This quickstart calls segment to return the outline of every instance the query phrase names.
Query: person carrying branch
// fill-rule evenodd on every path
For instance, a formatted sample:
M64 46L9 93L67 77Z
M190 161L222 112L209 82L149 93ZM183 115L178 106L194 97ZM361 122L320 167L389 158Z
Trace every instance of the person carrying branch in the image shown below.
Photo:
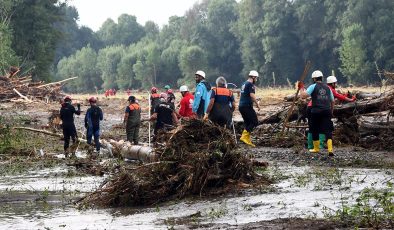
M257 115L253 107L254 103L259 111L260 108L255 95L255 84L259 76L257 71L253 70L249 71L248 80L244 82L241 88L241 95L239 105L239 110L243 118L244 122L244 129L240 139L244 143L253 147L256 147L251 141L251 133L258 124Z
M126 108L125 111L124 118L124 122L123 122L126 129L127 139L127 141L132 142L135 144L133 145L138 145L139 139L139 131L141 120L141 109L134 96L129 96L128 100L129 104Z
M298 83L298 87L301 93L300 96L303 98L310 96L312 101L311 112L310 116L311 120L310 125L310 132L312 133L313 145L313 149L310 149L309 152L314 153L320 153L320 147L319 134L324 134L327 139L327 149L329 153L329 156L334 156L333 151L332 137L333 125L331 119L333 115L334 101L334 97L332 92L328 86L322 82L323 80L323 72L317 70L312 73L312 78L315 83L311 85L305 90L303 81Z
M211 88L211 99L204 117L204 120L210 119L214 123L218 125L223 127L230 128L232 120L232 114L235 108L234 103L234 98L233 94L231 90L227 89L227 83L224 77L221 76L216 79L216 87Z
M69 147L70 137L72 140L75 144L78 139L78 138L74 122L74 114L79 115L80 115L81 111L79 102L77 105L78 110L77 111L73 105L71 105L72 100L70 96L66 96L63 103L62 104L60 111L60 117L62 121L62 125L64 140L64 148L65 156L68 157L69 151Z
M85 123L85 127L87 130L87 144L91 144L92 140L92 136L94 136L95 147L97 152L101 151L100 150L100 143L99 139L100 135L100 121L103 120L103 113L100 107L96 105L97 101L95 97L90 97L89 102L91 107L87 110L84 121Z

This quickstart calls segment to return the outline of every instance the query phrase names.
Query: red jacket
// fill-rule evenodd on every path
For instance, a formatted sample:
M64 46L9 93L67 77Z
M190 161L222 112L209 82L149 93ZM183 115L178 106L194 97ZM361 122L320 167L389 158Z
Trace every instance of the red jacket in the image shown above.
M331 86L329 84L328 86L331 90L333 94L334 98L336 98L341 101L346 101L347 96L339 93L335 90L336 89Z
M183 117L192 117L193 113L192 111L192 107L194 99L194 97L191 93L187 92L183 98L181 99L180 104L179 114Z

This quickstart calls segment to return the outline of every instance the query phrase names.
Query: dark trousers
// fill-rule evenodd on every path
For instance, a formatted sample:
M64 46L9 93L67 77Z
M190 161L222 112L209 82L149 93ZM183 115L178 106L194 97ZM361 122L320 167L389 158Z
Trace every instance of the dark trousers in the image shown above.
M226 128L230 128L231 127L232 117L232 112L228 104L223 104L215 103L210 113L209 114L209 120L210 120L214 123L222 127L226 126Z
M331 120L331 111L327 110L322 110L324 111L315 112L311 112L311 118L310 131L312 134L313 141L318 141L319 139L319 134L324 134L326 135L326 139L332 139L333 125L332 121Z
M77 136L76 129L74 124L70 125L63 125L63 129L64 143L64 151L65 151L69 148L70 138L72 139L73 143L75 143L77 138Z
M252 132L253 130L258 124L257 114L256 113L252 106L243 106L239 107L239 109L240 112L244 121L244 125L245 129L249 132Z
M100 130L99 127L91 127L93 128L88 128L87 133L87 143L90 144L91 144L92 140L92 136L94 136L94 140L96 149L98 152L100 149L100 144L99 140L100 132L99 134Z
M139 139L139 130L140 126L139 124L137 125L127 125L126 127L127 141L132 142L136 145L138 145Z

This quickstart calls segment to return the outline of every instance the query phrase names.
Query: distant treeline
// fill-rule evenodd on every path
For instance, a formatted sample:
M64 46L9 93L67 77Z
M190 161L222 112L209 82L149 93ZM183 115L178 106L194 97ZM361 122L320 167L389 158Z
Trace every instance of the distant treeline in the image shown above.
M380 82L376 68L394 71L394 0L242 0L238 3L234 0L207 0L199 1L181 17L175 16L169 18L168 24L160 28L153 22L149 21L142 25L138 24L135 16L124 14L119 16L117 23L109 18L96 33L89 28L77 26L78 12L74 7L67 5L67 1L49 0L0 0L0 67L5 73L10 65L22 66L22 72L33 74L36 80L54 81L76 76L80 77L67 85L67 90L75 92L87 92L106 88L125 89L148 88L154 85L159 87L168 84L174 87L184 84L194 86L194 72L201 69L207 73L208 79L212 81L221 75L226 77L228 81L238 84L244 80L247 73L252 69L258 70L261 75L260 85L286 85L297 80L307 60L312 60L313 69L321 69L326 76L334 73L342 83L363 84Z

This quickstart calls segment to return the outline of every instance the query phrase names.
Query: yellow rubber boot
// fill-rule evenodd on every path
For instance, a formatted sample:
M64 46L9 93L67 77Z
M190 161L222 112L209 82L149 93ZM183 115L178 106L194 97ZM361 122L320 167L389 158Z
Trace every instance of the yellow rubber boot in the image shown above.
M330 156L334 156L333 152L333 148L332 139L328 139L327 142L327 148L329 155Z
M240 138L240 141L244 142L245 144L247 132L246 130L243 130L242 134Z
M319 144L320 146L320 142L318 139L317 141L313 141L313 149L310 149L309 152L312 153L318 153L320 152L320 148Z
M245 136L246 136L245 140L243 141L244 143L253 147L255 147L255 146L251 141L251 137L249 132L246 132Z

